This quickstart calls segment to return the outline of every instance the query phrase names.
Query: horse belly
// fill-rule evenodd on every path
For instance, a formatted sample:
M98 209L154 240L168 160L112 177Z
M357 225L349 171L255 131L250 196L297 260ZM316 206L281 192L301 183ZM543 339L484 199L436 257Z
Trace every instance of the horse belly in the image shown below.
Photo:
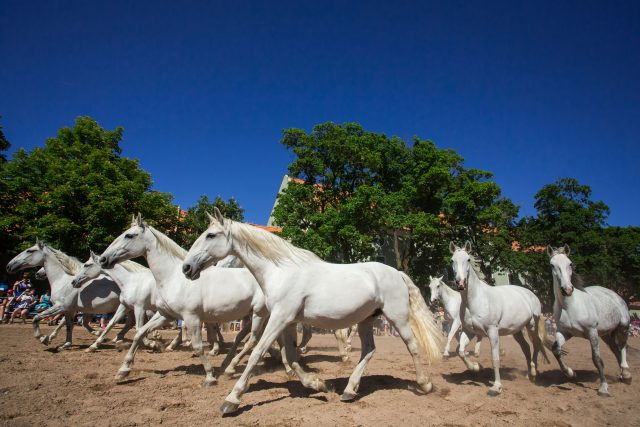
M345 328L358 323L375 313L381 307L372 299L360 303L344 298L315 297L306 299L303 310L296 320L302 321L321 328L330 329L338 329Z

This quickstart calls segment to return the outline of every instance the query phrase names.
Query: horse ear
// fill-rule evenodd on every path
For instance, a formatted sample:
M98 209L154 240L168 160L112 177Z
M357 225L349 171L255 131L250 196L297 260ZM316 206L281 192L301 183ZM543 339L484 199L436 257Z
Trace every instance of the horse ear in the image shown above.
M566 256L569 256L571 252L570 248L568 244L565 244L563 248L564 252Z
M209 220L210 224L216 219L208 212L206 212L206 214Z
M36 238L36 244L41 251L43 249L45 245L44 241L43 241L38 238Z
M224 218L222 214L218 208L214 206L214 212L216 219L221 223L219 224L224 225Z
M472 250L472 246L471 242L467 240L465 243L465 247L464 248L466 252L470 253Z
M449 244L449 249L452 254L456 251L457 248L453 241L452 240Z
M438 281L443 281L443 277L445 277L443 275L438 278L440 280Z
M554 250L552 246L551 245L547 245L546 250L549 257L553 257L554 255Z
M135 214L132 214L131 221L131 226L135 226L136 224L136 218Z

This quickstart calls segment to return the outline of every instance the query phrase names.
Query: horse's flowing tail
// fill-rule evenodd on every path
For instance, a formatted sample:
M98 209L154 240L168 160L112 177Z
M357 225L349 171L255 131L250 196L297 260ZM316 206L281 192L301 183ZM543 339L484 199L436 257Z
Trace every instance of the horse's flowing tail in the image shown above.
M542 354L545 363L550 363L545 347L549 347L549 341L546 335L545 319L541 314L537 318L536 326L535 330L536 334L534 334L531 330L527 328L528 333L531 340L535 348L537 348Z
M428 308L424 299L421 294L419 289L413 282L409 276L401 272L402 277L409 291L409 315L410 325L413 332L429 363L441 360L442 355L440 350L444 343L444 338L431 313Z

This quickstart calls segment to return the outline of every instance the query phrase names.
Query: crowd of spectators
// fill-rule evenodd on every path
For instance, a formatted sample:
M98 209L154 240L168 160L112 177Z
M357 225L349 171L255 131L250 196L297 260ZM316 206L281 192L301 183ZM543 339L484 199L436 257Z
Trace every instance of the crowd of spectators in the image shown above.
M51 307L50 296L48 291L40 296L36 295L35 291L31 284L28 273L26 271L22 277L7 289L0 288L0 323L13 323L16 318L20 318L25 323L28 316L36 312L41 312Z

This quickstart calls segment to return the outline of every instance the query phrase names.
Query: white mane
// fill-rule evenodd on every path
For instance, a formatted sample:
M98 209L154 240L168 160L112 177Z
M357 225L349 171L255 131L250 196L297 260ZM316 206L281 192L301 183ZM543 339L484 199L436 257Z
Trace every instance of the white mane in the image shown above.
M156 238L157 243L159 248L167 253L176 257L181 260L185 259L187 251L181 247L171 239L159 231L148 225L145 225L151 232Z
M66 254L61 251L48 246L48 248L59 262L62 268L65 273L71 275L75 275L79 273L82 267L82 262L77 259Z
M130 260L127 260L122 262L121 261L120 265L130 272L135 272L150 271L148 268L140 264Z
M305 261L319 261L321 260L317 255L310 251L295 246L278 236L256 227L246 224L231 221L232 234L238 237L245 245L246 249L276 264L286 261L290 261L295 263Z

